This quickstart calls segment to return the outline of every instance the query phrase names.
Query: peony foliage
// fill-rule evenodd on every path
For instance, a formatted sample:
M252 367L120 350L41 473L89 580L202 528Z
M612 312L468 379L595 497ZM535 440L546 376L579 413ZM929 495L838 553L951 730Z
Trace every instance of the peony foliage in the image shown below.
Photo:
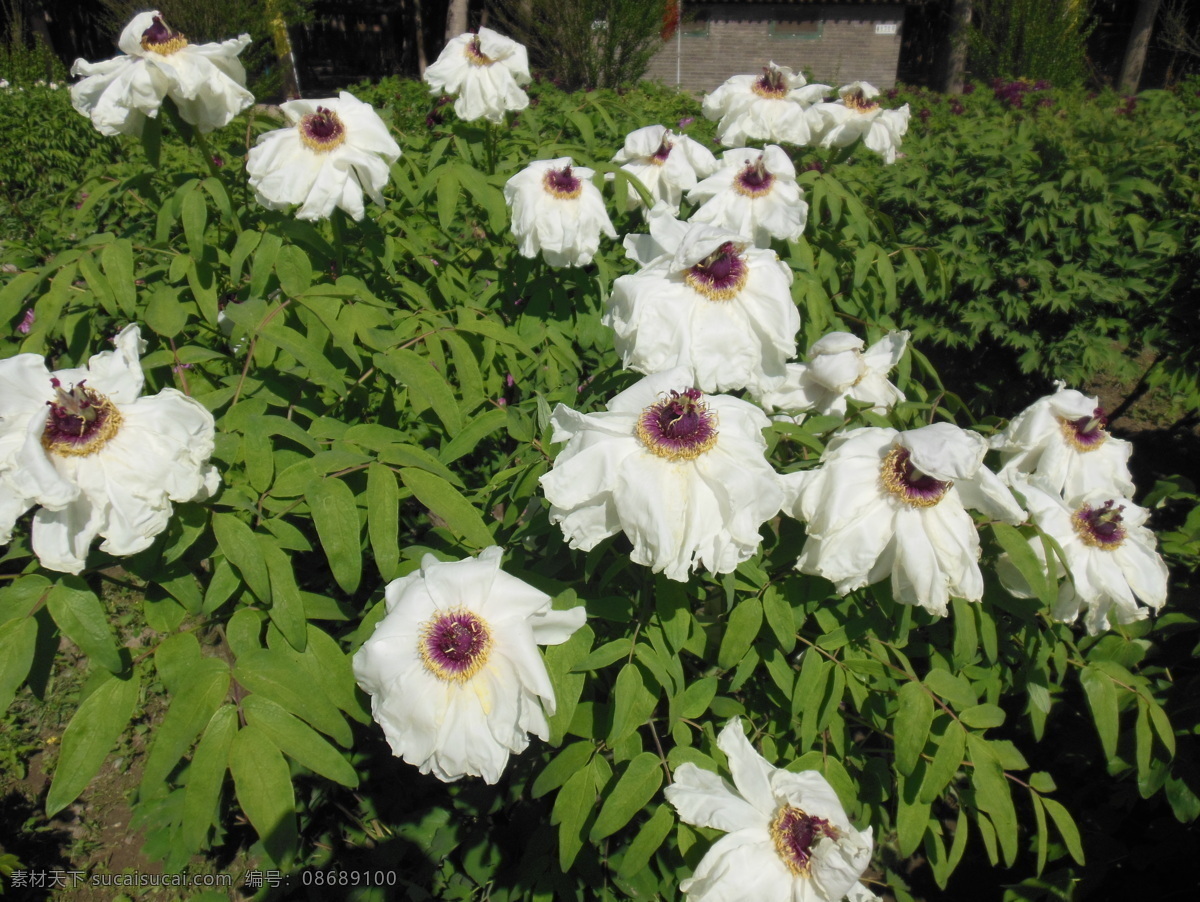
M615 897L734 898L748 885L802 899L906 897L912 884L946 886L963 862L993 867L997 884L1078 868L1095 852L1079 824L1089 815L1071 791L1074 764L1055 756L1056 731L1082 718L1091 725L1078 743L1104 761L1111 785L1164 794L1180 820L1195 819L1200 803L1178 769L1171 680L1146 652L1176 602L1159 591L1164 567L1142 511L1121 480L1107 494L1061 501L1057 485L992 474L1031 455L1014 406L979 419L942 383L919 333L902 338L904 304L917 304L944 275L937 253L916 253L871 203L895 144L841 130L826 148L760 146L724 153L727 170L680 197L679 220L714 223L666 250L659 265L624 250L649 246L651 227L628 193L653 201L634 171L609 161L641 127L696 116L699 104L671 96L566 95L531 84L529 107L497 110L506 127L455 120L425 89L366 90L400 154L374 132L362 163L319 158L344 175L313 216L292 208L311 194L271 192L259 179L253 139L319 110L247 113L207 139L163 129L161 149L125 135L115 164L95 169L56 233L2 248L3 361L47 372L81 370L105 354L110 335L145 339L145 354L132 353L150 394L206 411L213 440L196 439L194 488L157 499L155 527L130 547L108 542L65 576L40 557L33 500L0 457L0 503L16 522L0 557L0 703L74 643L92 670L91 689L64 735L45 805L50 816L85 792L121 733L144 719L142 692L165 695L166 714L152 724L134 820L148 851L177 871L245 819L257 837L252 853L282 872L365 862L419 878L435 896L489 891L493 898L587 898L602 883ZM691 291L676 318L644 316L624 355L609 324L642 263L683 292L763 262L796 309L776 318L796 333L756 351L755 377L732 388L696 384L719 362L645 374L626 365L642 343L686 335L693 355L731 345L732 322L694 304L728 304L724 291ZM781 387L789 348L810 349L807 365L843 353L858 375L777 401L773 420L751 394ZM118 638L113 581L134 586L149 637L142 648ZM1153 574L1114 597L1087 591L1072 562L1100 560L1089 572ZM1128 528L1135 564L1102 558ZM702 123L688 137L714 150L713 125Z

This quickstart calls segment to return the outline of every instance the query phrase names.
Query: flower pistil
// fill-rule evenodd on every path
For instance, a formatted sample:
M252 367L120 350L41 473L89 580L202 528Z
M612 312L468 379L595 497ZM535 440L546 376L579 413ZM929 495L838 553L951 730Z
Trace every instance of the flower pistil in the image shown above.
M906 504L916 507L930 507L939 503L953 485L951 481L941 481L921 472L910 462L911 453L907 448L897 445L891 449L884 459L880 471L880 479L886 490Z
M151 27L145 30L141 37L140 43L143 50L165 56L170 55L188 46L188 41L184 35L169 28L163 21L161 17L155 16Z
M489 66L496 62L482 51L479 35L475 35L471 41L467 43L463 51L464 55L470 64L474 66L481 67Z
M344 143L346 139L345 126L337 113L324 107L318 106L316 112L303 116L297 125L303 144L317 153L329 152Z
M1091 416L1085 416L1072 420L1062 417L1058 418L1063 437L1071 447L1080 452L1088 452L1099 448L1109 436L1104 427L1109 423L1103 407L1096 407Z
M771 67L764 67L764 74L753 83L752 88L753 93L761 97L772 99L779 99L785 97L788 92L788 87L785 81L783 74L779 69Z
M444 681L463 683L475 676L488 660L493 641L491 630L483 618L463 607L440 613L422 625L420 633L419 652L425 667L435 676Z
M879 104L873 100L865 96L864 92L861 87L851 91L848 91L842 95L842 100L846 107L860 113L869 113L879 108Z
M85 379L66 392L57 378L51 378L56 394L55 400L47 402L51 411L42 435L42 445L48 452L62 456L88 456L102 448L118 431L122 422L122 415L107 397L85 386Z
M680 392L671 391L670 395L644 409L636 424L636 435L646 448L656 455L672 461L693 460L716 445L718 433L715 414L701 401L702 393L693 387Z
M565 200L577 198L582 193L583 182L573 174L569 165L559 169L548 169L543 177L543 185L546 191L559 199Z
M726 301L736 297L745 285L749 272L749 268L739 252L739 248L732 242L726 242L711 254L687 270L684 275L684 281L692 288L710 300L717 301Z
M770 826L770 833L779 856L789 871L796 876L809 876L812 862L812 846L824 836L834 840L838 839L839 831L825 819L811 816L801 809L793 806L785 806L780 808Z
M1111 551L1121 546L1126 538L1122 515L1123 505L1114 507L1115 501L1109 500L1099 507L1094 508L1086 503L1075 511L1072 517L1072 525L1076 533L1085 544L1099 549Z
M739 194L753 198L764 196L770 193L776 177L766 169L764 162L764 156L760 155L756 161L748 163L744 169L734 178L734 190Z

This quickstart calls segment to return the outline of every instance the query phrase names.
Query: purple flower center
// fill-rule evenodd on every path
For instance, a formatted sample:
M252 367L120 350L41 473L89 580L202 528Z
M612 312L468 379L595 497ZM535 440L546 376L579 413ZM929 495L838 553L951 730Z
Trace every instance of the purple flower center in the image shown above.
M170 55L186 47L188 43L184 35L169 28L159 16L155 16L151 26L142 33L140 44L143 50L157 53L161 55Z
M913 507L931 507L941 501L953 483L948 481L941 481L918 470L910 461L911 453L907 448L897 445L884 458L880 471L880 478L886 490L903 502Z
M776 177L765 168L763 155L760 155L756 161L748 163L742 171L734 178L734 190L738 193L753 198L764 196L770 193Z
M298 124L301 139L304 144L312 150L319 153L328 152L341 145L346 140L345 127L338 115L333 110L318 106L316 112L305 115Z
M570 165L559 169L551 169L546 172L543 178L543 184L546 191L560 199L573 199L578 197L582 190L582 181L573 175Z
M782 72L775 68L764 67L764 74L753 83L752 90L758 96L770 99L779 99L785 97L789 91Z
M693 387L680 392L671 391L670 395L644 409L637 422L635 433L647 449L656 455L672 461L693 460L716 445L718 434L716 416L701 400L703 394Z
M812 848L823 836L835 840L840 836L838 830L825 819L811 816L799 808L789 806L780 808L771 824L770 831L777 852L789 871L796 876L808 876L811 868Z
M487 661L493 641L491 631L483 619L469 610L460 608L441 612L421 626L419 642L419 652L426 668L438 678L448 682L464 682L472 678Z
M1122 513L1124 506L1114 506L1116 501L1110 500L1095 508L1085 503L1072 515L1072 526L1079 537L1087 545L1105 550L1113 550L1121 546L1127 535L1123 522Z
M739 248L732 242L726 242L710 255L687 270L684 276L685 282L695 290L711 300L724 301L732 299L742 290L748 277L749 267L739 253Z
M848 91L842 95L842 101L846 107L860 113L867 113L875 110L879 108L879 104L873 100L865 96L862 88L857 88L852 91Z
M651 155L651 161L658 165L663 165L668 158L673 147L671 140L671 132L667 131L664 135L657 150Z
M123 418L111 401L100 393L88 388L83 380L66 392L57 378L50 377L56 394L55 400L47 402L50 412L42 436L42 445L46 451L62 457L91 455L101 449L119 430Z
M1096 407L1091 416L1086 416L1071 420L1060 417L1059 422L1061 431L1066 442L1077 451L1084 452L1092 451L1101 446L1110 435L1105 431L1108 421L1104 408Z
M489 66L496 62L482 51L479 35L475 35L472 39L466 46L464 50L464 54L471 65L479 67Z

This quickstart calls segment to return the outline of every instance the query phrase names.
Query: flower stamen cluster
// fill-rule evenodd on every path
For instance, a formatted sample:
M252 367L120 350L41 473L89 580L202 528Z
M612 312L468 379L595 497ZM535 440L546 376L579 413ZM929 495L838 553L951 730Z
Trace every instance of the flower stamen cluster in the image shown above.
M736 244L727 241L711 254L687 270L684 275L684 281L694 290L712 301L727 301L737 296L744 288L749 275L749 269Z
M785 97L790 89L780 69L772 67L764 67L764 74L755 81L752 86L753 93L761 97L772 99L777 99Z
M342 121L335 111L319 105L315 112L302 117L297 125L303 145L318 153L326 153L342 145L346 139L346 130Z
M737 193L747 197L755 198L762 197L770 193L775 177L766 167L762 154L757 160L749 163L737 176L734 181L734 189Z
M950 481L941 481L918 470L910 461L911 453L907 448L897 445L886 455L880 469L880 479L885 489L904 503L914 507L931 507L939 503L954 484Z
M1122 513L1125 509L1124 505L1115 506L1114 500L1107 500L1097 508L1085 503L1073 513L1071 524L1075 532L1086 545L1110 551L1120 547L1126 539L1126 531L1123 525Z
M473 678L487 663L493 643L492 631L483 618L463 607L440 613L423 624L420 633L419 653L427 670L439 679L446 682L463 683Z
M842 94L842 100L846 107L860 113L868 113L873 111L879 109L880 105L872 99L867 97L861 87L858 87Z
M716 415L701 401L702 393L693 387L680 392L672 390L669 397L645 408L636 425L636 435L645 447L657 456L673 461L693 460L716 446L718 434Z
M480 37L476 35L464 46L464 55L471 65L480 67L492 65L495 61L482 51Z
M1109 422L1103 407L1096 407L1092 415L1073 419L1059 417L1060 428L1064 438L1071 447L1080 452L1088 452L1096 450L1108 439L1109 435L1105 428Z
M41 441L46 451L63 457L88 456L100 450L119 430L123 420L122 415L107 397L85 386L86 379L74 385L70 391L64 391L58 378L52 378L51 383L56 393L56 400L46 402L51 410L45 426Z
M154 16L152 25L143 32L140 41L140 45L143 50L165 56L170 55L188 46L188 41L184 35L169 28L160 16Z
M769 831L779 857L794 876L810 877L812 866L812 848L823 836L836 841L839 837L839 831L825 819L808 815L803 809L793 806L782 806L771 823Z
M572 173L571 166L567 165L560 169L553 169L547 170L543 177L543 185L547 193L559 199L568 200L578 198L582 191L582 181Z

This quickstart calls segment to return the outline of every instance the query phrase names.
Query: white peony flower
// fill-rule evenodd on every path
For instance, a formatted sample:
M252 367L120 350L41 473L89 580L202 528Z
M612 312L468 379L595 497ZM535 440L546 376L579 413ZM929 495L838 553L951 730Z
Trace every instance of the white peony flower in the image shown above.
M747 240L734 233L704 224L689 225L675 220L661 201L649 215L651 234L627 245L654 243L662 253L641 272L616 278L603 320L615 333L615 346L626 367L648 375L679 366L688 368L687 382L707 393L750 387L760 391L783 380L787 360L795 354L800 317L791 295L792 272L771 250L747 247Z
M584 607L553 611L550 596L501 570L501 549L492 545L473 558L447 563L425 554L419 570L391 582L385 590L386 614L352 660L357 683L371 696L372 711L395 755L448 783L467 775L482 776L488 784L497 783L511 754L520 754L528 745L530 732L544 740L550 735L546 716L555 713L555 694L537 646L563 644L586 620Z
M509 179L504 188L504 196L512 211L511 232L518 238L520 254L531 259L541 252L548 264L554 267L587 265L598 250L601 232L614 240L617 235L605 209L601 194L591 181L593 170L575 166L569 157L536 161Z
M881 155L888 164L894 163L903 136L907 131L910 114L908 103L898 109L885 110L873 99L879 95L878 89L866 82L854 82L839 88L839 100L832 103L818 103L811 110L825 120L820 144L825 147L845 147L861 139L867 148Z
M623 148L611 159L643 184L654 200L666 202L674 214L678 213L684 191L694 188L699 180L711 175L718 167L717 160L707 148L684 135L676 135L659 124L636 129L627 136ZM627 209L632 210L644 204L640 195L631 186L628 190Z
M807 523L808 536L796 568L831 580L841 595L890 576L893 596L901 603L918 604L936 615L945 615L950 595L977 602L983 594L983 580L977 563L980 552L978 534L967 507L1016 525L1026 516L1007 488L981 463L989 447L983 438L946 422L904 432L888 428L868 427L840 433L829 442L818 468L781 476L789 496L783 508Z
M457 115L466 122L484 117L495 123L503 122L506 111L524 110L529 104L528 95L519 87L531 81L526 47L486 27L480 27L477 34L467 33L450 40L434 63L426 68L423 78L430 85L432 94L458 94L454 107Z
M83 569L90 544L98 536L103 536L102 550L114 555L131 555L146 549L167 526L174 501L204 500L219 487L219 475L208 462L214 448L214 419L202 404L169 387L152 396L140 396L144 380L138 357L144 346L138 325L129 325L115 338L116 350L93 355L87 367L50 372L39 355L22 354L0 361L0 544L9 542L16 519L33 506L41 505L33 517L32 547L44 567L77 574Z
M125 55L94 64L77 58L70 73L85 78L69 88L74 108L91 118L97 130L106 135L140 135L147 117L155 118L166 95L175 102L182 118L204 133L227 125L236 115L254 102L254 97L245 87L246 73L237 56L252 40L246 34L223 42L190 46L184 36L165 25L158 11L138 13L120 34L119 46Z
M1091 636L1107 629L1110 613L1118 623L1129 623L1147 617L1147 608L1138 606L1138 599L1156 611L1166 602L1168 569L1156 549L1155 535L1144 525L1149 513L1126 498L1096 491L1068 503L1038 480L1017 479L1013 486L1022 494L1035 523L1061 545L1071 579L1061 582L1053 616L1059 621L1074 622L1086 607L1085 624ZM1009 560L1002 559L998 569L1005 587L1014 594L1028 598L1034 594ZM1046 553L1039 537L1029 543L1044 566Z
M904 395L887 378L887 373L896 366L903 355L910 332L890 332L864 352L862 339L847 332L832 332L822 337L810 348L807 363L788 364L783 384L761 393L760 402L767 410L810 411L825 415L845 416L848 400L873 404L872 410L883 413L904 399Z
M686 581L690 570L701 565L713 573L730 572L753 555L760 543L759 526L778 512L783 497L777 476L765 456L766 444L761 432L770 422L755 405L726 395L705 396L691 385L688 371L678 368L644 378L610 401L605 412L583 414L559 404L552 415L554 443L567 442L556 458L552 471L540 477L554 523L560 524L571 547L588 551L606 538L622 530L633 544L631 559L678 581Z
M664 795L685 823L726 832L705 854L691 877L680 882L680 889L696 902L740 902L744 900L788 900L792 902L866 902L877 899L859 880L870 863L873 847L872 829L855 830L829 781L814 770L795 772L773 767L753 749L736 717L718 734L717 745L726 754L734 785L690 762L679 765Z
M702 109L706 118L718 121L717 140L727 147L739 147L750 142L763 141L807 145L820 130L822 119L809 113L811 106L824 98L831 86L820 84L808 85L803 75L771 62L763 71L763 75L735 75L703 99Z
M1040 398L1013 419L1005 430L993 440L993 447L1000 449L1003 464L997 475L1011 483L1022 474L1033 475L1050 490L1071 498L1098 492L1130 497L1135 493L1128 464L1133 445L1127 441L1112 437L1106 430L1107 418L1096 397L1063 387L1065 383L1057 382L1055 394Z
M720 168L688 193L688 201L704 204L691 216L691 222L705 222L740 233L762 247L769 246L772 238L795 240L802 234L806 224L808 205L803 199L804 192L796 182L795 169L788 155L776 145L768 145L762 150L742 148L725 151Z
M295 216L301 220L327 219L338 206L357 221L362 219L365 211L363 197L364 189L377 204L384 205L382 190L387 183L391 165L402 155L399 147L372 106L343 91L336 99L289 101L279 108L294 125L262 134L246 158L249 181L259 203L273 211L300 204Z

